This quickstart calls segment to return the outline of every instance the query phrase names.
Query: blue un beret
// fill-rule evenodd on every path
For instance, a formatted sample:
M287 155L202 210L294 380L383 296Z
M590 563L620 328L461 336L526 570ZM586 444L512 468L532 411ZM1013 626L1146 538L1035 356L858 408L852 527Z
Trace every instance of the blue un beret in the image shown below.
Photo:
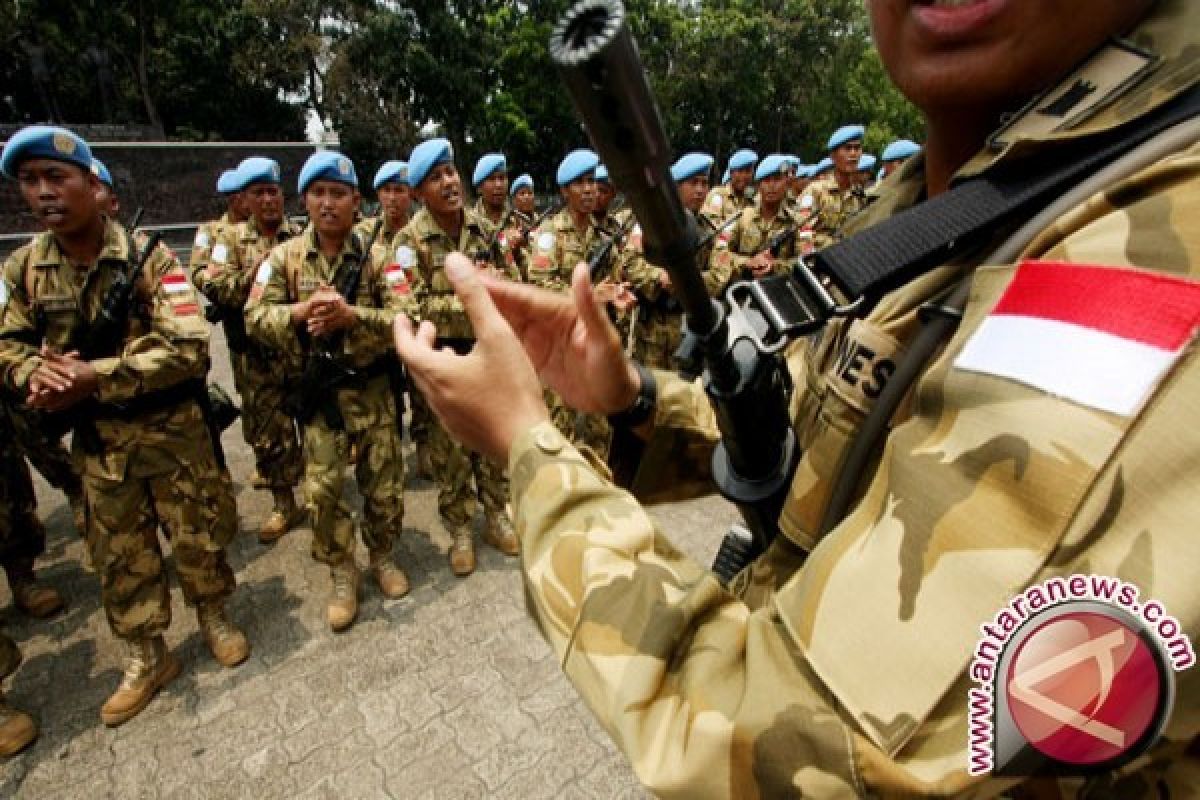
M42 158L75 164L88 172L93 172L93 156L87 143L75 133L64 128L53 126L36 125L23 128L11 137L0 154L0 170L5 176L15 179L17 169L21 163L28 160Z
M407 163L399 160L389 160L382 165L375 174L372 187L376 190L388 183L398 183L404 185L409 185L409 168Z
M787 157L781 154L771 154L761 160L755 172L755 180L758 181L781 172L788 163Z
M111 189L116 189L110 172L106 166L100 160L93 158L92 167L92 171L97 175L101 182L108 186Z
M875 156L871 154L864 154L860 156L857 167L858 171L867 171L871 170L875 167L877 160Z
M485 180L498 171L507 172L507 165L505 156L500 153L490 153L484 155L478 160L473 173L472 186L477 187Z
M698 152L691 152L679 158L671 168L671 174L674 181L678 183L701 174L707 175L714 162L713 157L707 154Z
M224 195L232 194L240 191L245 187L241 180L240 175L236 169L229 169L222 172L217 182L216 187L218 193Z
M258 156L253 156L242 161L237 168L237 173L241 182L241 189L256 183L264 183L279 184L281 180L281 172L279 164L272 159Z
M301 170L298 181L298 190L302 195L314 181L321 180L335 181L357 188L358 184L355 168L350 159L340 153L331 150L317 151L307 159Z
M414 188L419 187L433 167L453 160L453 151L450 142L442 137L425 141L414 148L409 158L409 182Z
M816 164L812 173L812 178L825 173L833 168L833 163L831 158L826 157Z
M731 171L737 169L752 168L759 160L757 153L749 149L740 149L733 154L729 160L727 169Z
M587 149L577 149L568 154L559 165L556 176L558 186L563 187L578 179L586 174L593 173L599 164L599 159L596 153Z
M889 144L882 153L881 159L884 163L906 159L916 154L921 150L920 146L910 140L904 139L900 139Z
M510 187L510 195L514 194L521 188L528 188L533 191L534 187L534 184L530 174L524 173L514 180Z
M836 148L851 141L864 139L865 133L865 128L861 125L847 125L839 128L831 135L827 143L827 150L831 151Z
M600 164L596 167L594 179L599 183L610 183L610 177L607 168L604 164Z

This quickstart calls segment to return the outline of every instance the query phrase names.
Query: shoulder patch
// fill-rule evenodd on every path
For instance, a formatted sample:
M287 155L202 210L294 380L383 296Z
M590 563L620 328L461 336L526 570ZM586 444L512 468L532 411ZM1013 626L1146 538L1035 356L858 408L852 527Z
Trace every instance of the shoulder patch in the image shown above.
M553 249L555 242L555 235L548 231L540 234L537 240L537 245L538 249L545 252L549 252Z
M209 234L205 229L201 228L197 230L193 245L194 248L203 248L208 246L210 242Z
M213 247L211 255L211 260L220 263L226 263L228 259L228 249L223 243L219 243Z
M718 210L723 206L723 197L718 193L712 193L709 198L709 206Z
M402 245L395 250L395 261L398 265L406 270L409 270L416 265L416 253L412 248L406 245Z
M804 209L811 209L813 205L813 198L811 194L806 194L801 197L800 202L800 207Z
M261 263L257 270L255 280L250 293L250 299L256 301L260 299L264 292L265 288L271 277L273 270L271 262L269 258L265 258Z
M9 292L7 283L4 278L0 277L0 312L6 307L9 297Z

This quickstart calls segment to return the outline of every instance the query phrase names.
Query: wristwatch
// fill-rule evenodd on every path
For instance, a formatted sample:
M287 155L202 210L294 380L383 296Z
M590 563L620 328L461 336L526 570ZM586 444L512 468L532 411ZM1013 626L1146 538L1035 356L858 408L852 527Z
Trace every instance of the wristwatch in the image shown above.
M612 427L629 428L636 428L654 415L657 404L657 383L652 373L640 364L633 362L632 364L640 379L640 388L631 406L621 411L608 415L607 419Z

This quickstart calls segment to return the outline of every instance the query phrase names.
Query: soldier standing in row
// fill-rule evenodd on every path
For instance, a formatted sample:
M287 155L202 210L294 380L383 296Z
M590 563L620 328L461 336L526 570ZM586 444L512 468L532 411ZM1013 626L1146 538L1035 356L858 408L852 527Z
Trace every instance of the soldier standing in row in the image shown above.
M505 223L509 185L506 157L500 153L490 153L481 157L476 164L472 177L472 188L478 197L474 209L475 213L487 220L495 229Z
M728 219L751 205L752 201L748 194L755 167L759 160L758 155L752 150L743 148L737 151L730 157L726 171L729 179L710 191L704 205L703 214L710 218L715 226L719 227Z
M286 219L280 167L273 159L252 156L241 163L237 170L243 189L241 193L250 216L246 221L223 229L210 251L207 268L198 276L197 286L219 312L225 332L236 387L242 399L242 426L245 439L255 453L257 486L272 491L273 509L259 529L259 540L265 544L275 542L303 518L293 496L303 470L301 448L293 422L282 407L288 375L299 368L250 340L245 329L244 309L257 267L276 245L298 236L303 230Z
M473 254L479 266L504 272L508 278L517 279L514 265L495 266L488 245L495 230L478 212L465 208L461 182L448 140L435 138L416 146L410 156L410 178L424 206L391 244L395 262L411 283L416 312L409 315L433 324L439 344L465 354L475 346L475 334L443 270L446 255L454 250ZM507 510L508 481L501 466L466 449L450 438L435 419L430 432L430 455L434 479L438 487L438 511L452 541L448 558L455 575L464 576L474 571L476 560L471 524L477 499L484 513L483 539L507 555L517 555L516 539Z
M226 170L220 175L216 184L216 191L225 200L226 208L220 217L201 224L197 230L188 267L189 273L195 286L197 272L206 267L209 252L224 229L238 224L248 219L250 214L242 194L245 185L237 169Z
M7 302L0 311L0 376L5 388L26 397L28 405L49 413L66 412L75 429L73 448L82 465L88 517L87 541L92 563L100 574L102 600L112 631L130 645L122 683L100 710L104 723L118 726L141 711L161 687L178 675L181 666L161 637L172 617L163 558L156 533L160 524L169 538L185 600L196 607L200 628L216 660L226 667L241 663L250 651L245 637L225 616L224 603L236 584L223 550L238 528L234 501L220 475L213 440L203 412L208 330L182 268L165 246L148 253L141 273L130 275L139 258L128 230L102 215L88 144L66 129L34 126L10 138L0 159L3 174L16 180L30 208L49 230L12 255L3 267ZM112 313L113 284L124 278L133 281L133 309L118 322L118 342L85 358L78 351L97 347L92 335L102 306Z
M799 205L804 214L812 213L813 247L821 250L842 238L841 228L847 220L866 205L865 196L858 177L858 162L862 152L862 146L865 129L860 125L848 125L840 128L831 135L827 143L828 160L832 170L831 178L811 184L801 197Z
M916 143L906 139L901 139L892 142L886 147L881 155L882 180L887 178L910 158L918 154L921 149Z
M393 542L402 529L404 470L396 404L390 372L397 367L387 350L387 331L397 311L408 309L405 283L400 270L384 269L383 248L367 250L367 241L354 234L355 214L361 201L355 168L348 158L331 150L312 154L301 170L298 186L311 222L305 232L274 248L257 270L246 309L247 330L254 339L280 353L288 364L304 364L304 375L291 375L294 390L307 394L308 407L297 409L303 429L306 499L313 531L312 556L330 567L332 588L326 614L332 631L350 628L357 616L360 575L355 559L355 520L341 497L352 447L358 454L355 473L364 503L362 537L368 549L370 569L385 597L401 597L410 590L406 574L392 561ZM306 386L314 359L332 360L341 374L319 386Z
M710 259L710 268L717 270L719 274L729 274L734 281L740 278L760 278L785 270L790 260L801 254L802 250L797 243L801 237L804 218L786 203L787 177L784 170L786 162L782 155L769 155L760 162L755 173L758 189L754 204L742 212L727 234L719 237Z

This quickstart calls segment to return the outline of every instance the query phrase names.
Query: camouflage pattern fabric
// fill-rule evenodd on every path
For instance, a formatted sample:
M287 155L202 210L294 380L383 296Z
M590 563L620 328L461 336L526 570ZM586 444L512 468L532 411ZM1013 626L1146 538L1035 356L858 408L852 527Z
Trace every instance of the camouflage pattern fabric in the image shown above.
M208 281L206 273L213 248L223 233L229 228L234 227L238 224L230 219L228 211L216 219L200 225L194 238L187 269L189 277L194 287L204 293Z
M228 481L222 478L199 406L188 399L175 406L139 415L131 421L101 418L95 423L103 448L98 454L84 453L76 437L74 456L81 464L87 506L87 540L91 562L100 573L103 604L113 631L124 639L158 635L169 625L170 609L157 531L160 524L170 541L185 599L191 602L228 595L234 587L234 577L225 559L224 548L237 530L236 510ZM4 279L11 292L6 306L0 310L0 378L7 389L25 395L29 378L40 362L34 339L63 351L70 349L69 338L80 316L93 319L117 269L124 270L130 257L124 229L112 220L106 224L103 249L80 293L75 272L50 234L41 234L4 264ZM161 245L150 257L137 285L138 308L129 320L124 346L117 355L92 361L99 378L98 399L102 402L130 401L145 391L169 388L187 380L203 379L208 363L208 328L181 266L167 248ZM39 316L46 320L43 330L34 322Z
M1023 587L1070 572L1120 576L1163 603L1193 641L1200 631L1200 596L1194 591L1197 458L1200 447L1200 356L1188 346L1142 406L1128 416L1093 409L1007 379L965 371L954 363L1013 278L1017 265L947 265L888 295L862 320L836 327L791 352L797 392L793 418L806 453L783 518L788 536L754 567L763 579L750 603L720 588L710 574L678 553L637 503L544 423L518 437L509 464L531 610L573 682L652 792L667 796L712 797L965 795L969 796L1150 797L1189 795L1200 771L1193 743L1200 730L1200 670L1180 673L1174 710L1160 743L1119 772L1059 780L967 775L969 661L983 624ZM1099 192L1048 225L1017 259L1082 263L1200 281L1200 230L1187 222L1200 207L1200 145L1193 145ZM801 562L796 536L815 543L815 529L801 525L828 495L818 487L834 478L866 397L861 382L850 395L836 356L887 333L899 350L914 334L916 307L970 271L972 284L963 324L918 381L856 506ZM969 175L1052 142L1111 129L1196 85L1200 24L1194 4L1170 0L1155 5L1130 38L1164 59L1159 68L1128 82L1106 78L1095 109L1055 131L1021 135L1020 146L984 151L959 174ZM716 433L699 387L662 373L655 435L674 436L675 454L699 474ZM881 201L896 209L915 199L920 163L907 165L909 184ZM685 463L661 478L664 491L689 468Z
M701 215L709 220L715 227L719 227L730 218L752 205L753 201L744 194L735 194L730 186L726 184L712 188L709 192L701 209Z
M70 495L81 491L81 481L78 469L61 440L57 441L52 440L37 422L34 416L18 408L12 408L10 420L14 437L32 466L40 473L51 486Z
M404 470L395 401L386 375L382 374L336 389L336 401L345 422L345 430L334 430L319 411L305 427L303 438L305 496L314 534L312 552L315 560L332 565L354 558L354 523L350 510L342 500L342 487L352 445L360 455L354 469L364 504L363 539L372 552L390 552L392 540L401 529L403 513ZM315 230L310 226L304 233L274 248L259 268L246 311L248 333L263 345L285 354L291 363L302 364L308 344L302 343L290 318L289 304L306 300L323 284L333 285L349 261L363 258L363 240L353 232L332 262L319 251ZM346 365L361 372L391 351L391 326L396 313L412 312L411 288L403 271L385 261L386 248L377 241L364 266L355 305L358 323L346 332L340 356Z
M486 221L471 210L464 211L464 222L457 241L444 231L428 211L422 208L392 242L393 257L412 277L415 308L409 314L415 319L430 319L436 325L439 338L453 341L458 350L466 350L474 342L474 334L466 314L445 273L444 264L447 254L457 251L478 256L494 270L513 280L520 278L515 261L497 268L487 245L494 231ZM508 479L502 468L491 464L449 437L433 415L422 397L419 404L414 402L413 420L424 423L434 481L438 487L438 506L441 517L450 527L460 527L472 519L477 499L487 513L502 513L509 493ZM414 400L420 392L413 390Z
M25 460L25 451L16 441L15 416L8 400L0 398L0 440L7 443L0 453L0 566L6 567L31 563L45 550L45 530L36 514L36 498L29 468Z
M841 240L847 233L843 229L847 222L867 205L866 193L861 186L855 184L846 189L841 189L832 177L826 180L818 180L809 185L795 204L800 215L814 214L811 225L813 249L821 249Z
M730 282L752 277L745 270L745 265L752 257L768 248L775 237L784 233L804 222L804 218L786 203L782 204L773 218L769 221L764 218L758 201L742 211L737 221L716 239L709 261L709 269L730 276ZM775 260L775 274L782 274L787 271L790 261L802 254L800 230L796 229L796 235L788 238L781 246Z

